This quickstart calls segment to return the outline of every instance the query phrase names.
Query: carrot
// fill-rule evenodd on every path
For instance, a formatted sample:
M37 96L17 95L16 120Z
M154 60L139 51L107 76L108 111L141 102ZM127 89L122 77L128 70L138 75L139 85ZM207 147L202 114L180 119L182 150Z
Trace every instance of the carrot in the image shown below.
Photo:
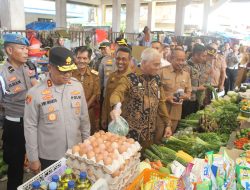
M159 167L159 168L162 167L163 167L163 166L160 160L157 160L156 163Z

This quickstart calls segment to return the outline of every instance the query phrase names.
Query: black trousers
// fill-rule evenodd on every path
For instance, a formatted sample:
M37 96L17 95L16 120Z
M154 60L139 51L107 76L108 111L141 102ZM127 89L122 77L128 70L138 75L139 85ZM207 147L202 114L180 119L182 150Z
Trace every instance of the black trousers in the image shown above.
M56 162L58 160L48 160L40 158L39 158L41 165L41 170L44 170L45 169Z
M23 119L19 122L15 122L4 119L3 126L3 133L2 137L3 141L3 158L7 165L8 163L8 169L7 176L8 174L7 190L16 190L18 186L22 184L23 182L24 165L25 153L25 141L24 134Z
M181 118L184 119L187 115L197 112L199 107L198 101L184 101L182 105L182 114Z
M225 93L226 95L228 91L230 91L234 90L235 86L235 84L237 77L238 73L238 69L231 69L227 68L226 71L227 78L226 79L224 85L225 89Z

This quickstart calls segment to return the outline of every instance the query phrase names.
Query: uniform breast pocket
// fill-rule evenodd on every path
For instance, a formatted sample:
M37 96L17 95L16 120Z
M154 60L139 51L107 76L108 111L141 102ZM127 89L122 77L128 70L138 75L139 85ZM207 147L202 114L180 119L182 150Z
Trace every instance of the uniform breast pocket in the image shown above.
M53 124L57 122L60 118L59 117L59 108L57 104L53 105L52 103L51 105L47 105L42 107L43 117L45 125L46 124Z
M26 90L26 88L24 84L19 80L18 80L11 82L7 83L9 90L11 94L16 94L25 90Z
M73 113L73 114L75 117L79 117L81 113L81 101L79 100L74 100L76 101L72 101L71 104L72 109Z
M177 87L180 88L185 89L186 85L186 81L184 80L181 80L177 81Z

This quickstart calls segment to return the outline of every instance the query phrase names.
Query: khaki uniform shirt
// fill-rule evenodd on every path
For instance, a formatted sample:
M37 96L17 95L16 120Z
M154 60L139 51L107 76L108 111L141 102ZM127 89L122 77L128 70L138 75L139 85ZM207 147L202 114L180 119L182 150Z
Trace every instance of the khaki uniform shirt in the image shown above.
M185 71L179 72L175 72L172 66L167 66L169 67L164 67L160 70L159 74L161 78L163 88L167 97L169 96L173 96L177 91L179 89L183 89L184 91L184 93L191 95L192 90L191 81L189 73ZM182 105L180 104L172 104L168 102L166 102L168 110L171 120L179 120L181 117L182 109Z
M206 63L201 64L197 64L192 62L192 58L189 60L188 61L187 70L190 74L191 79L192 91L191 100L193 101L197 100L197 96L199 93L199 91L197 91L197 88L202 85L209 84L211 83L211 73L212 75L211 65Z
M122 103L122 115L128 123L130 128L128 136L131 137L140 142L152 140L155 132L156 126L156 118L158 113L164 123L166 128L167 126L171 127L171 122L170 122L165 102L166 99L163 88L162 88L159 75L153 76L146 76L142 74L141 70L138 70L137 73L131 73L126 76L121 78L117 87L112 94L110 98L110 105L113 106L120 102Z
M110 74L116 70L116 67L115 62L111 56L105 56L102 60L98 70L99 71L100 83L101 90L104 90L105 93L106 85L107 81ZM104 92L103 94L105 94Z
M220 85L221 81L221 73L224 69L225 71L227 66L226 63L224 56L220 55L217 55L215 59L211 61L213 62L209 64L211 64L212 71L211 82L212 86L217 87Z
M120 74L116 71L110 74L109 78L107 82L106 90L104 98L104 100L102 108L102 121L105 121L107 125L111 120L110 115L110 113L112 109L110 105L110 97L111 95L118 85L119 80L123 77L128 75L131 71L128 67L128 69L125 73L121 74Z
M35 161L40 158L50 160L57 160L63 157L67 149L89 137L90 133L90 125L85 96L81 83L74 79L73 77L68 84L57 86L54 85L49 77L40 84L35 86L28 91L26 99L24 121L24 130L26 142L26 148L28 159L31 161Z
M98 72L94 70L90 70L90 69L88 66L87 69L83 76L81 74L78 70L74 71L72 76L78 80L79 81L80 81L83 87L85 95L86 101L88 102L92 96L95 96L97 101L98 97L99 99L100 93L100 83L99 79Z
M25 98L27 92L33 85L37 83L36 76L35 67L30 62L31 66L27 64L26 63L18 68L14 68L8 61L4 64L2 71L1 72L1 76L3 80L1 82L1 86L0 99L3 105L5 112L5 116L15 117L18 118L23 117L24 113Z

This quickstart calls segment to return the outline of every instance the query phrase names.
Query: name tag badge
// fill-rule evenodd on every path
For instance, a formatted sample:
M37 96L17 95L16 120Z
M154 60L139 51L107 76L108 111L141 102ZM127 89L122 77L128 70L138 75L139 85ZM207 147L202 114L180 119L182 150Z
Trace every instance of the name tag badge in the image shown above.
M160 90L158 90L158 99L160 99L161 93L160 95Z
M9 82L12 82L16 80L17 78L14 76L8 78Z

